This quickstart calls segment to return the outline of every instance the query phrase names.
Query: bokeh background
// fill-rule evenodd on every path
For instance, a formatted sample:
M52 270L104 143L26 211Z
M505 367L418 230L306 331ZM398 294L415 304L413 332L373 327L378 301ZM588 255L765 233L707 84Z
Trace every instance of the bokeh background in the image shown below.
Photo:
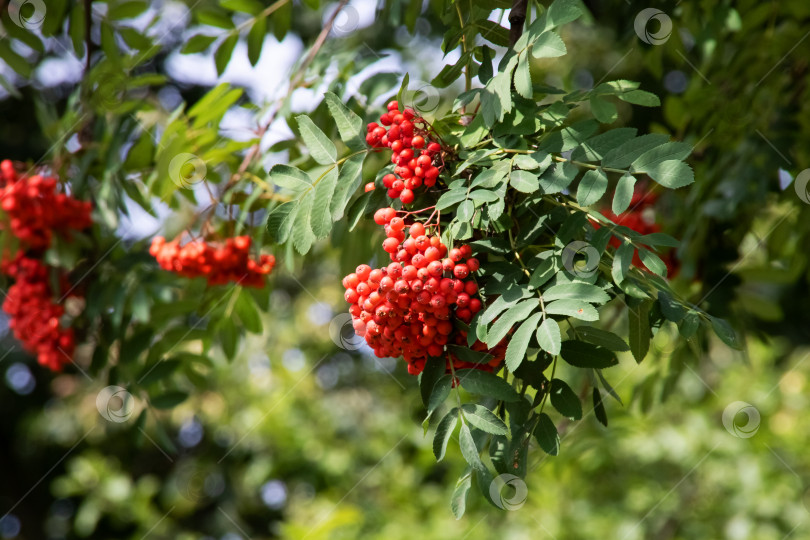
M358 259L373 257L368 234L337 230L331 242L319 244L305 262L286 259L260 300L262 333L247 335L233 360L217 348L203 351L206 365L183 374L192 396L168 411L137 400L122 422L101 417L96 396L108 383L77 366L55 375L37 367L4 332L0 364L0 538L218 538L352 538L745 539L810 538L810 457L807 452L810 336L808 261L810 199L806 189L810 159L810 97L808 87L810 4L803 0L778 2L716 0L696 2L585 2L586 20L561 29L569 55L532 65L533 80L584 91L609 77L636 80L661 97L661 109L620 109L620 122L648 132L663 132L692 145L696 184L661 197L653 216L666 232L684 240L675 290L733 323L745 345L737 352L702 334L683 342L674 326L658 328L651 355L639 366L628 353L609 378L624 404L608 402L609 429L590 416L564 428L561 455L551 458L537 448L530 453L529 493L518 509L504 512L471 495L464 518L455 521L447 503L465 463L452 443L446 459L437 465L421 425L424 413L416 382L398 361L377 359L329 325L344 309L339 278ZM150 67L168 80L142 97L167 112L184 102L191 104L221 81L246 89L246 102L226 112L219 131L238 141L250 136L256 114L287 93L296 59L311 45L334 6L288 3L286 30L266 37L259 61L252 67L242 40L223 74L217 74L213 53L180 54L189 36L201 30L217 35L216 27L202 25L195 13L217 3L156 1L127 25L156 37L161 46ZM325 75L319 85L292 91L289 111L312 112L325 88L339 86L364 106L370 120L398 87L403 73L428 81L459 55L452 51L442 60L442 2L428 2L412 17L400 4L357 0L338 18L324 54L313 65ZM65 38L49 38L29 77L21 77L0 59L0 156L33 162L54 151L51 142L84 66ZM118 225L125 251L142 251L145 241L165 227L171 210L157 205L152 216L132 205ZM292 132L281 115L262 138L264 168L287 159ZM458 88L438 89L443 109L449 108ZM104 18L106 2L95 2L94 18Z

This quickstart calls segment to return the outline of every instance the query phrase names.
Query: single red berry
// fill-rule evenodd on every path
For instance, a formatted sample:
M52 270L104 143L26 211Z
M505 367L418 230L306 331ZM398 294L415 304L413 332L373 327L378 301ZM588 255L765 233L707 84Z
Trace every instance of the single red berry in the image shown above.
M462 263L458 264L454 267L453 273L457 278L462 279L466 278L469 274L469 268L466 264Z
M386 238L383 242L383 248L386 252L391 253L397 253L399 245L399 241L395 238Z
M365 264L360 264L356 269L356 274L358 278L361 282L367 280L369 276L371 271L371 267Z

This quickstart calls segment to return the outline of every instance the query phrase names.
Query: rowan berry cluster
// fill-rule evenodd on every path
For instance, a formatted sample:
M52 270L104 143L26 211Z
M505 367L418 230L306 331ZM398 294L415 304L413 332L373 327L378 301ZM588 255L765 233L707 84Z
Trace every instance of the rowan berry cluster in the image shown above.
M68 195L56 192L57 183L56 178L18 174L12 162L4 159L0 164L0 204L5 214L0 228L7 228L18 241L20 248L12 260L3 257L0 272L16 281L9 288L2 308L10 317L9 326L26 351L37 356L38 363L56 372L71 361L75 346L73 329L62 327L61 320L65 311L62 304L53 300L54 292L51 287L50 268L41 261L42 252L51 245L54 230L66 237L71 231L85 229L92 225L90 203L77 200ZM69 289L65 274L60 276L61 288Z
M405 108L400 112L398 101L391 101L387 106L388 111L380 116L380 124L373 122L368 124L366 140L370 146L378 148L388 147L393 151L391 160L395 166L394 173L385 175L382 180L383 184L388 190L387 195L393 199L399 198L403 204L411 204L415 198L414 190L422 186L431 187L435 185L441 171L441 164L435 164L442 148L439 143L431 140L424 119L417 117L412 109ZM369 191L369 185L365 191Z
M29 177L17 174L11 161L6 159L0 163L0 197L2 209L8 217L8 225L11 232L20 242L33 249L50 247L52 230L66 231L70 229L80 230L90 227L92 223L90 215L92 208L90 203L77 200L63 193L56 193L57 182L55 178L34 175Z
M49 284L48 267L39 260L25 256L20 250L12 261L4 261L1 268L3 273L16 280L14 284L9 288L2 308L10 317L9 326L27 351L37 356L38 363L54 371L60 371L63 366L71 361L75 347L74 334L72 328L62 328L60 320L64 314L64 306L52 300L53 294Z
M619 215L615 215L609 210L603 211L603 215L618 225L625 226L642 235L661 232L661 226L654 221L654 206L658 198L657 194L648 191L642 187L635 190L631 200L629 210ZM673 251L669 251L661 257L667 268L667 275L671 278L675 276L680 268L680 264ZM637 250L634 254L632 264L638 268L645 269ZM622 241L613 235L609 243L615 248L620 247ZM599 224L595 223L595 228L599 228Z
M217 285L234 282L244 286L263 288L265 284L264 276L270 273L275 265L275 256L264 254L256 261L250 257L251 238L245 235L232 238L227 238L223 243L215 244L200 240L192 240L180 246L180 238L168 242L162 237L155 237L150 248L150 254L155 257L161 268L189 278L206 277L209 285Z
M479 262L472 255L470 246L465 245L448 250L438 235L430 234L422 223L416 222L406 225L406 221L392 208L382 208L375 213L374 219L377 224L384 226L387 237L382 246L393 262L386 267L373 269L364 263L342 280L346 291L344 297L349 304L355 332L364 338L378 357L402 357L408 364L408 372L415 375L422 371L428 357L444 357L453 362L453 369L469 367L492 371L504 359L505 346L491 352L493 357L488 365L466 362L445 353L445 345L449 343L466 345L466 333L455 328L454 319L469 322L482 307L481 300L477 297L478 287L471 274L479 269ZM478 341L472 349L486 351L487 346Z

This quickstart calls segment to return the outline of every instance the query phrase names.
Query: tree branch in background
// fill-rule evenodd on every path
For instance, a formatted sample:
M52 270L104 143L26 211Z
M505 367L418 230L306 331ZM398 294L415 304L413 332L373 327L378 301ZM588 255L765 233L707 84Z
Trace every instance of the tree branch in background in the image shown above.
M509 16L510 28L510 47L515 44L522 34L526 16L528 0L514 0Z
M286 101L297 87L301 85L308 66L314 59L318 52L325 42L327 37L333 26L335 21L341 10L345 7L349 0L341 0L317 37L310 51L297 70L296 74L291 81L288 90L266 122L260 126L257 132L258 141L250 149L237 170L222 191L220 198L240 180L260 151L261 139L267 131Z

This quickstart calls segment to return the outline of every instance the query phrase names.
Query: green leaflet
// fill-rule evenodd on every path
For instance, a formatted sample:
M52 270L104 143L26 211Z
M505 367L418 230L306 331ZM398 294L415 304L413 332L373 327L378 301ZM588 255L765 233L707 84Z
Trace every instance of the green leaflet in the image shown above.
M433 451L437 461L441 461L445 454L447 445L458 422L459 412L459 408L454 408L446 414L440 422L436 430L433 441Z
M555 378L551 382L551 403L558 412L567 417L574 420L578 420L582 418L582 409L580 401L576 394L564 381Z
M313 159L318 163L325 165L331 164L337 162L337 150L334 144L314 123L307 115L298 115L296 119L301 136Z
M628 302L628 312L629 342L631 351L636 361L640 363L649 351L651 330L650 331L649 314L652 301L648 300L632 300Z
M534 430L534 435L539 445L544 451L550 455L555 456L559 454L560 440L556 427L550 417L545 413L540 413L538 423Z
M516 391L503 379L492 373L475 369L463 369L455 371L462 387L471 393L488 396L504 401L518 401L520 398Z
M313 199L312 210L310 219L312 230L316 238L324 238L329 235L332 225L332 216L329 209L338 180L338 172L337 165L328 170L320 179L315 186L313 192Z
M328 108L331 114L334 119L342 140L350 149L357 150L365 148L365 140L363 134L363 122L361 118L347 107L332 91L325 94L325 100Z
M613 352L609 350L583 341L575 340L569 340L562 343L560 355L567 363L575 367L584 368L594 368L603 369L618 364L618 360Z
M524 321L510 339L507 349L505 359L506 366L509 370L514 372L520 365L524 359L532 336L537 328L538 323L542 317L542 313L536 313Z
M633 195L636 178L629 173L622 176L619 181L616 188L612 204L612 212L617 215L623 213L629 207Z
M576 196L578 204L583 207L592 205L599 201L606 191L608 186L608 178L601 169L587 171L580 182L578 187Z
M548 302L560 299L569 299L586 301L591 303L602 304L607 302L610 298L604 290L597 286L584 283L563 283L565 284L556 285L543 292L543 299Z
M497 435L508 435L508 429L502 420L488 409L478 404L466 404L461 407L465 418L472 426L485 432Z
M535 310L539 307L539 302L535 297L530 299L524 300L511 307L502 315L494 323L487 333L487 344L492 347L496 346L506 335L517 322L524 320Z
M557 355L560 353L561 345L561 333L558 323L553 319L547 318L537 330L536 334L536 338L541 348L550 354Z

